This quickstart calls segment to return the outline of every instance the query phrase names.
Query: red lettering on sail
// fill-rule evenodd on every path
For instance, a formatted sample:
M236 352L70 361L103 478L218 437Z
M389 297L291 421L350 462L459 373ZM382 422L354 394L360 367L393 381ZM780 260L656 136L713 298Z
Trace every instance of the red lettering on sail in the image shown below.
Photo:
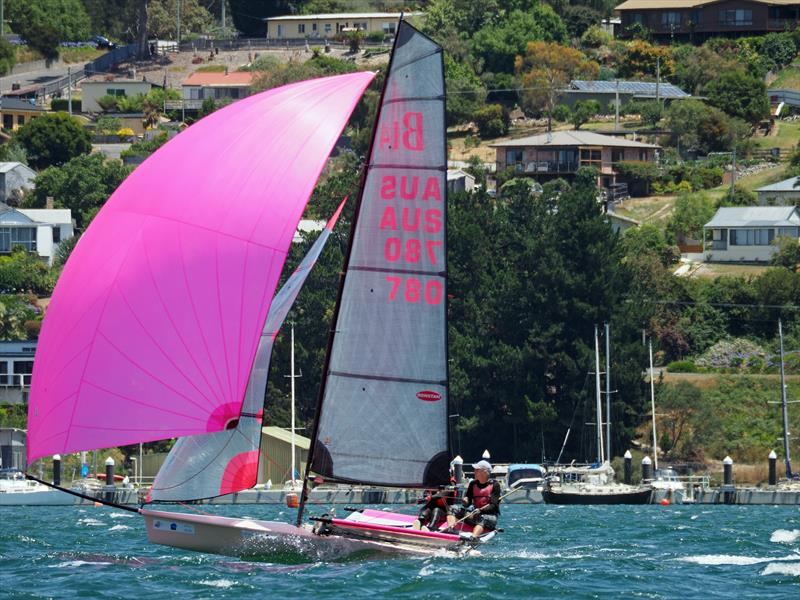
M402 215L402 225L404 231L415 232L419 230L421 215L421 209L417 208L414 209L403 208ZM410 213L413 209L413 222L411 220Z
M380 194L383 199L394 199L396 194L396 178L391 175L387 175L383 177L380 190Z
M405 129L403 133L403 144L407 150L420 151L424 150L424 142L423 119L421 112L409 112L404 115L403 122Z
M420 400L428 402L433 402L441 400L442 396L441 394L435 391L428 390L424 390L417 393L416 396Z
M380 229L386 229L397 230L398 226L397 225L395 211L393 206L387 206L384 211L380 224Z
M424 230L429 233L438 233L442 228L442 214L440 210L436 209L430 209L425 212L425 225Z
M425 200L433 199L441 202L441 194L438 177L429 177L426 184L422 199Z
M401 197L406 200L412 200L416 199L418 190L418 177L414 176L410 178L410 186L409 183L409 178L403 175L401 178L401 190L400 188Z

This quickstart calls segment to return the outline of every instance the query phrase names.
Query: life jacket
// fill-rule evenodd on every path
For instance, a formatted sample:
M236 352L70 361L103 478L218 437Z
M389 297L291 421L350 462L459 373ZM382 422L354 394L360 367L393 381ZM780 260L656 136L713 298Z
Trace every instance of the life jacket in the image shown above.
M477 510L491 503L491 496L495 482L491 480L485 487L481 488L477 484L473 486L472 492L473 496L473 504Z

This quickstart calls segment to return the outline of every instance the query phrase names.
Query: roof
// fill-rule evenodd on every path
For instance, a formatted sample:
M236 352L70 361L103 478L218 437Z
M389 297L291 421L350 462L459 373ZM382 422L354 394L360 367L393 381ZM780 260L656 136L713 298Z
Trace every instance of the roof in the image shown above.
M737 227L794 227L800 225L800 214L795 206L776 206L772 207L762 206L755 207L720 207L711 220L704 226L708 228Z
M547 134L542 134L490 144L491 147L510 147L531 146L535 147L550 146L554 147L575 146L597 146L643 148L658 148L659 146L596 133L588 131L558 131Z
M45 111L44 107L37 106L28 101L6 96L2 96L0 99L0 110L13 110L36 111Z
M617 213L613 211L608 211L607 216L609 219L621 221L621 222L630 224L637 227L641 225L641 222L637 220Z
M298 224L297 228L293 237L293 243L297 243L302 242L304 238L303 234L306 234L310 232L315 232L322 231L325 227L328 221L321 220L301 219Z
M21 213L38 223L59 225L64 224L71 224L72 220L71 209L16 209Z
M86 80L81 83L81 86L92 85L115 84L136 84L153 85L152 82L139 79L125 79L120 78L108 80L109 79Z
M405 15L405 17L420 16L425 14L421 12L405 13L389 13L376 12L372 13L349 13L327 14L295 15L288 15L270 18L266 19L267 22L282 21L313 20L337 20L367 18L382 18L399 20L401 16Z
M630 81L609 81L587 80L573 80L570 84L571 89L583 92L602 93L612 94L618 92L624 94L631 94L638 97L656 98L656 89L658 86L658 97L666 99L675 98L686 98L692 96L673 84L663 82L659 84L652 82Z
M227 73L219 72L199 72L195 71L181 83L185 86L219 86L224 87L249 86L252 82L254 73L246 71L236 71Z
M796 192L800 193L800 176L792 177L776 183L758 188L753 191L757 192Z
M6 173L19 167L22 167L26 170L35 175L35 171L29 167L19 162L0 162L0 173Z
M718 2L722 0L628 0L617 6L613 10L660 10L669 9L692 8ZM795 5L800 3L798 0L749 0L755 3L767 5Z
M291 444L291 431L275 426L266 426L262 428L262 434L275 439ZM295 444L298 448L306 450L310 449L310 439L295 432Z
M470 178L475 179L474 176L460 169L447 169L447 181L463 178Z

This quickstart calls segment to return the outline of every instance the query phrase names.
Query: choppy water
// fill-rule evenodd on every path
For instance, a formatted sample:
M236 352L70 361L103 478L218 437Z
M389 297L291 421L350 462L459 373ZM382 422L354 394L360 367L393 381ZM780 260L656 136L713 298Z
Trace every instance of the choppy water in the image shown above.
M504 507L501 525L506 529L478 558L398 558L298 565L251 563L225 557L185 552L148 544L142 520L136 515L101 507L0 507L0 598L65 598L81 596L103 598L167 597L174 598L250 598L308 596L316 598L372 598L378 595L394 598L595 598L800 598L800 507L691 506L567 507L517 505ZM218 514L288 521L294 512L277 506L208 507Z

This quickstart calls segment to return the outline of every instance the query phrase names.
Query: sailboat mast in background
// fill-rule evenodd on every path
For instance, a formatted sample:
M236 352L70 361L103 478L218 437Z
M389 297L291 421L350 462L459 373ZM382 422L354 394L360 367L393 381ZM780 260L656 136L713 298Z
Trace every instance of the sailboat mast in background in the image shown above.
M653 445L653 460L654 472L658 471L657 441L656 426L656 418L654 398L654 376L653 363L652 340L649 340L649 356L650 378L651 402L652 425Z
M780 347L780 373L781 395L782 409L783 431L783 437L785 457L786 478L790 480L793 476L791 468L790 450L789 443L789 431L786 386L784 368L784 351L782 329L782 321L779 319L778 323Z
M597 430L597 456L598 462L602 464L605 460L603 447L602 416L601 388L600 377L599 335L598 334L598 326L595 326L594 337L595 335L595 370L596 392L596 408Z

